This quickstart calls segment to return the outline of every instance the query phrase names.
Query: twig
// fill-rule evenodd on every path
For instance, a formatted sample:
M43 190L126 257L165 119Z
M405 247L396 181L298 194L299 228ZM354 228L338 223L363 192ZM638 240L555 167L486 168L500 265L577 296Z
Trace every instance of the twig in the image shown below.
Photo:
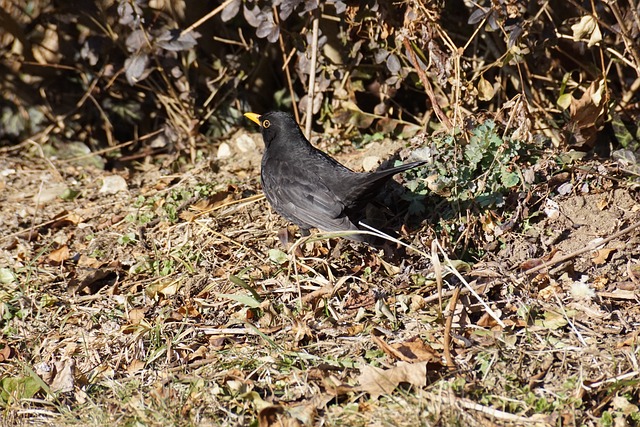
M443 317L442 308L442 282L443 284L442 275L442 267L438 256L437 255L437 240L433 240L431 247L431 260L433 267L435 277L437 286L438 302L438 314L441 319Z
M620 381L624 381L634 377L640 375L640 371L633 371L627 373L600 381L587 385L583 383L581 386L589 390L595 390L603 385L615 383Z
M450 301L448 309L449 313L448 314L445 326L443 344L443 351L446 362L449 369L455 369L455 364L451 355L451 330L456 307L460 293L461 288L457 287L453 290L453 295Z
M227 0L212 11L207 14L181 32L181 36L187 33L192 31L199 26L214 16L219 13L231 3L236 0Z
M291 76L288 64L287 56L283 37L281 31L279 34L279 44L283 59L283 67L285 74L286 79L292 102L292 106L296 122L300 124L300 120L295 93L293 87ZM279 26L279 17L277 11L276 6L272 6L273 10L273 14L275 19L275 23Z
M500 327L506 328L506 326L497 313L489 307L489 306L480 296L460 273L453 265L447 255L443 248L438 244L438 247L445 260L445 265L448 271L456 276L465 287L476 299L483 307L487 313L493 318Z
M543 269L571 259L580 255L594 250L603 245L632 231L640 226L640 221L600 241L588 245L584 248L554 259L545 262L537 266L523 272L520 276L525 276L536 272Z
M312 39L310 68L308 93L306 122L305 127L305 135L308 139L310 138L313 115L313 107L315 84L316 67L317 57L318 40L319 24L318 9L315 10L312 25Z
M635 62L635 66L633 68L640 77L640 55L636 48L635 41L630 37L625 23L625 19L617 4L617 2L609 0L604 2L608 4L616 19L620 29L620 33L622 36L625 46L630 53L633 58ZM598 23L601 23L600 19L598 19Z
M440 107L435 96L433 89L424 71L420 66L418 62L414 51L408 38L404 38L403 43L407 51L411 63L418 74L419 77L431 102L434 112L447 131L451 131L452 125L448 117L444 113Z
M84 154L66 159L60 159L54 161L60 164L72 162L86 158L95 156L109 152L114 151L132 144L143 141L164 132L164 128L158 129L147 134L119 144L103 149L94 151Z

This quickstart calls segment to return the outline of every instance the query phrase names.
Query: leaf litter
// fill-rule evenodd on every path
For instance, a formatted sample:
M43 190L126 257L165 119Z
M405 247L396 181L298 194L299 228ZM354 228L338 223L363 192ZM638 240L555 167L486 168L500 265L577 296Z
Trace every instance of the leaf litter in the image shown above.
M432 269L434 258L408 250L388 259L373 249L334 239L302 243L296 256L282 247L276 232L288 225L269 209L258 188L258 157L239 166L233 157L221 160L217 172L201 165L176 176L148 166L146 171L127 176L128 186L117 191L100 191L111 173L59 164L56 171L29 154L3 158L2 169L21 171L3 176L2 235L0 299L4 333L0 343L1 400L7 424L94 424L193 425L246 424L271 425L480 425L488 421L504 425L549 425L583 423L606 412L629 420L637 416L638 379L638 235L636 231L556 266L553 253L570 254L638 219L635 194L600 181L602 191L584 194L572 192L554 198L558 213L534 223L523 233L502 233L500 247L457 277L444 267L468 265L440 258L441 268ZM54 181L78 192L78 197L38 199L42 183ZM436 235L427 222L406 236L416 245L427 245ZM462 286L453 309L440 310L438 300L448 307L454 286ZM522 272L542 262L550 266L528 275ZM437 275L445 286L438 298ZM449 353L454 366L448 366L445 353Z

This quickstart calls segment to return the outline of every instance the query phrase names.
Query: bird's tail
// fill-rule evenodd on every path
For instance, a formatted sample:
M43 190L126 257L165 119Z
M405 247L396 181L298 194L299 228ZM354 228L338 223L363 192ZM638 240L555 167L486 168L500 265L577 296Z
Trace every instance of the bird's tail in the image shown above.
M347 210L359 210L370 199L376 196L378 192L392 176L410 169L424 165L428 161L417 161L392 168L368 173L359 174L360 181L353 184L346 192L343 196L342 200L346 202L346 206Z

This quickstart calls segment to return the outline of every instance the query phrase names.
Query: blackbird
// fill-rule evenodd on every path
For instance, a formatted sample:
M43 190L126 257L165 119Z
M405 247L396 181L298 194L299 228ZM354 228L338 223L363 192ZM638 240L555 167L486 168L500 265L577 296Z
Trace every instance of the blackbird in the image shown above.
M275 111L260 115L246 112L245 116L260 126L265 148L261 163L261 183L266 198L276 212L300 227L302 235L308 235L311 228L317 228L324 231L340 231L359 230L355 222L361 216L364 207L393 175L425 164L425 161L419 161L384 170L367 173L354 172L325 153L312 146L305 137L292 115L285 112ZM363 234L350 234L344 237L357 241L372 242L371 236Z

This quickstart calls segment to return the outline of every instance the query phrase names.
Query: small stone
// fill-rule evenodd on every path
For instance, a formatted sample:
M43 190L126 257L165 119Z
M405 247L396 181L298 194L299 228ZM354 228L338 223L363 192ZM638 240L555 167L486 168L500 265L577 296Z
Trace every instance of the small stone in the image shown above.
M375 170L377 166L378 166L380 162L380 158L377 156L368 156L363 159L362 163L364 171L369 172Z
M67 186L63 183L57 183L50 186L43 188L40 192L36 194L35 199L36 204L41 204L49 202L56 199L57 197L62 195L67 189Z
M107 177L102 178L103 183L99 191L101 193L111 194L115 194L120 191L127 191L128 187L125 179L118 175L105 176Z
M250 136L246 134L242 134L237 138L235 142L237 147L240 152L245 153L255 151L256 147L256 143Z
M230 146L225 142L224 142L220 144L220 145L217 152L217 158L220 159L225 159L231 157L232 154Z

